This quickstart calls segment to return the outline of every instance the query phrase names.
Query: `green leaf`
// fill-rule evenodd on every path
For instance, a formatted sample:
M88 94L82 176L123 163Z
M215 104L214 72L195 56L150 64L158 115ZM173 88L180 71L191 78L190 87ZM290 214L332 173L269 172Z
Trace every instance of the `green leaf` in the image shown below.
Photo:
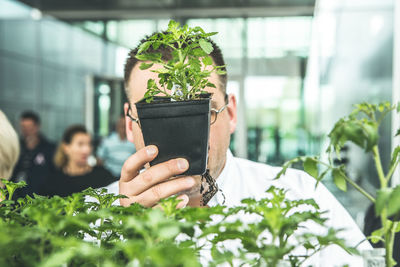
M170 32L177 29L180 25L179 23L173 20L170 20L168 26L168 31L170 31Z
M203 51L203 49L199 48L197 48L193 50L192 51L193 56L198 57L204 57L208 55L208 54Z
M206 66L212 65L213 63L212 58L209 56L205 57L202 59L203 64Z
M341 169L336 168L332 170L332 174L335 185L341 190L345 192L347 191L347 184L346 182L345 175Z
M390 195L387 206L387 215L390 216L394 215L400 212L400 185L399 185L394 188L392 193Z
M384 229L382 228L379 229L372 232L371 236L367 237L371 240L371 242L375 244L379 242L380 241L384 241L383 237L384 233Z
M159 48L162 43L157 41L155 41L152 45L153 49L156 50Z
M212 83L208 82L207 84L207 88L208 87L216 88L216 86Z
M199 44L202 49L205 53L210 54L213 50L212 44L204 39L200 39Z
M313 158L307 157L303 164L304 170L306 172L311 176L315 178L318 178L318 172L317 161Z
M145 42L139 46L139 48L137 54L140 54L145 51L150 47L152 43L151 41L146 41L148 42Z
M383 209L386 207L390 196L393 191L393 189L391 188L387 188L383 189L377 190L377 195L375 205L375 212L376 216L380 215Z
M170 70L164 69L165 68L161 68L157 69L151 71L153 72L161 74L166 74L170 73Z
M395 135L395 136L399 136L400 134L400 129L398 129Z
M161 58L162 54L160 53L147 53L149 54L144 54L136 55L136 58L139 60L144 61L148 61L157 62L161 61Z
M139 68L141 69L139 70L143 70L151 68L154 64L155 63L150 63L142 62Z
M396 228L394 229L395 233L400 232L400 223L398 223Z
M218 70L215 72L219 75L225 75L226 73L227 72L222 70Z

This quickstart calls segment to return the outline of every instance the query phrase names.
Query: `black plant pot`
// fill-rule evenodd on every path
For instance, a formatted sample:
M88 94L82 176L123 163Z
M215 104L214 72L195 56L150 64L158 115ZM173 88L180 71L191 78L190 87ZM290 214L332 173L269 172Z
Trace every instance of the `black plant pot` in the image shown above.
M183 174L188 175L200 175L205 174L208 156L208 148L210 117L210 95L208 94L199 100L177 101L173 102L168 98L158 97L151 103L146 103L144 100L136 103L136 106L144 139L145 145L157 145L159 152L157 156L149 165L153 165L175 158L186 158L189 162L189 169Z

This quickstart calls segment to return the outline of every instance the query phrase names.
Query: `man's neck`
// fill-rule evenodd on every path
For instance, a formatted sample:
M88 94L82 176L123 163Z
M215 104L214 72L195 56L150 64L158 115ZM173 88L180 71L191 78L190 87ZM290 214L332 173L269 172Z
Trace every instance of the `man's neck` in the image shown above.
M38 135L32 135L34 136L28 136L24 138L26 146L29 150L32 150L36 148L40 141L40 139Z

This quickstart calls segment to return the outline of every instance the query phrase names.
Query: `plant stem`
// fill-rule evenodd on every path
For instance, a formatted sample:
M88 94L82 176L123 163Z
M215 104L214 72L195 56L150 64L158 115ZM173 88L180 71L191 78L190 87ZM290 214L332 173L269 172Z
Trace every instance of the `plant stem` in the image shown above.
M398 161L394 164L392 165L394 166L392 166L387 174L388 175L384 178L389 182L392 176L400 161Z
M342 172L343 176L347 182L351 185L363 195L367 198L373 203L375 203L375 198L372 196L357 184L346 175ZM330 169L332 169L332 166L321 161L318 160L316 161Z
M393 265L392 258L394 242L395 230L397 228L398 222L394 222L390 224L390 228L388 230L385 234L385 247L386 251L385 258L386 266L388 267L392 267Z
M381 189L383 189L387 187L387 181L385 178L384 172L383 171L380 157L379 150L377 145L375 145L372 150L373 154L373 157L375 161L375 165L377 170L379 181L380 179Z
M343 176L347 182L351 185L363 195L367 198L373 203L375 203L375 198L373 197L367 192L357 184L349 178L348 179L347 175L343 175Z

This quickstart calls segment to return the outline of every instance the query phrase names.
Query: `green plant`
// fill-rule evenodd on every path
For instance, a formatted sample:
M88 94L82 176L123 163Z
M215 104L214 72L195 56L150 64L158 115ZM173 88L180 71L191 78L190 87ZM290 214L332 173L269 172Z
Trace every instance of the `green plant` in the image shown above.
M277 177L278 178L285 173L286 169L296 162L302 162L305 171L317 180L317 184L330 173L336 186L343 191L347 191L347 184L351 185L373 203L375 204L375 213L380 216L382 228L372 233L369 239L374 243L381 241L385 243L386 254L385 259L387 267L395 265L393 257L394 234L400 231L400 184L393 188L389 187L389 183L395 170L398 166L400 161L400 146L397 146L392 153L388 173L384 173L380 157L378 144L379 138L378 130L385 116L396 110L400 113L400 103L393 107L388 101L377 105L366 103L358 104L349 116L340 119L334 126L329 134L330 142L326 152L328 156L328 162L323 162L320 157L298 157L285 163L282 170ZM380 188L376 192L375 197L370 194L349 178L346 172L345 165L336 166L333 162L332 158L334 153L340 160L340 151L347 142L351 142L364 150L366 154L372 155L380 184ZM398 129L396 135L400 135L400 129Z
M315 235L309 230L297 233L304 222L311 221L323 226L325 219L313 200L288 201L285 190L272 187L267 190L267 198L257 201L250 199L244 200L242 206L231 208L220 206L208 208L195 208L175 209L178 201L175 197L161 201L161 209L148 209L136 204L126 207L110 205L121 196L106 193L104 189L89 189L65 198L57 197L48 198L36 195L15 201L11 200L0 202L0 266L60 266L64 264L73 266L201 266L200 251L206 249L204 244L211 244L211 259L208 259L210 267L225 262L232 266L235 259L253 265L261 265L275 266L278 261L284 258L289 258L294 266L298 266L308 257L330 244L336 244L351 252L355 250L346 247L343 240L336 237L337 230L327 229L327 235ZM225 241L239 239L243 247L238 254L224 247ZM248 224L239 219L243 213L256 215L259 219ZM308 253L302 257L293 256L293 249L301 245ZM293 238L294 242L289 243L288 238Z
M158 74L160 88L157 84L154 79L149 79L147 85L147 90L144 96L147 102L152 102L155 95L160 94L171 98L178 101L194 99L198 98L201 93L208 93L203 89L216 86L207 80L213 71L220 75L226 74L224 70L225 66L214 66L212 58L208 55L213 51L213 47L208 38L218 33L215 32L207 33L200 27L191 28L186 25L180 27L179 23L172 20L169 23L167 31L154 34L138 48L136 58L142 62L140 66L141 70L149 69L155 64L161 67L150 71ZM166 61L162 58L162 53L158 52L160 48L167 49L171 54L171 58Z

